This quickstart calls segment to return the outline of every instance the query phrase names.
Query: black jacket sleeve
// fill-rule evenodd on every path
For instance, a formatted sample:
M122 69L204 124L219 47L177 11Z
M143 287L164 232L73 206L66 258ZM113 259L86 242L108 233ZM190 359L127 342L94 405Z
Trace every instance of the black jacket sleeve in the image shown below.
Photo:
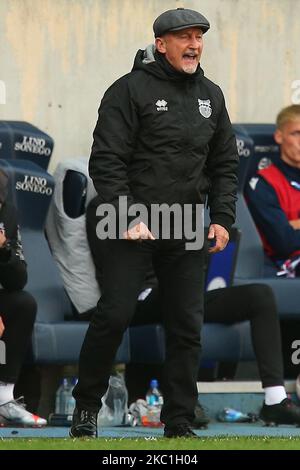
M0 248L0 283L3 288L11 291L23 289L27 281L27 271L26 264L24 259L20 235L19 228L17 224L17 217L15 208L11 206L2 207L1 214L4 217L6 229L6 238L7 240L4 247Z
M221 108L215 133L210 143L210 149L208 157L206 170L210 179L211 184L208 196L208 205L210 209L210 215L211 223L219 224L229 230L235 219L235 206L237 186L238 155L235 136L231 124L225 105L223 94L222 93L221 104Z
M117 205L119 196L128 196L128 207L134 202L129 187L127 172L127 168L133 153L138 125L137 111L130 95L126 77L123 77L112 85L107 91L104 96L99 109L99 116L93 136L94 138L89 166L90 175L93 180L95 188L100 198L101 202L110 203Z

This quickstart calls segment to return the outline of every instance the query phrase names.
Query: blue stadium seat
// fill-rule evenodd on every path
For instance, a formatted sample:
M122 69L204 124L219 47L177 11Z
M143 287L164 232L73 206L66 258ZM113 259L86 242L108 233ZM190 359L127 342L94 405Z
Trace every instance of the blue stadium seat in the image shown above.
M257 171L258 164L264 157L272 160L280 158L279 148L274 139L273 135L276 128L274 124L237 124L233 126L236 133L237 139L240 138L245 141L245 147L249 148L249 153L244 151L238 146L240 159L239 172L239 190L243 191L244 186Z
M31 124L20 121L0 121L0 140L1 144L0 149L0 159L19 159L34 162L45 170L47 170L51 156L53 151L54 143L53 139L47 134Z
M252 139L242 125L233 125L236 138L239 157L238 183L239 191L243 190L246 178L247 178L247 173L249 165L249 159L254 153L254 143Z
M88 324L84 322L66 321L65 317L72 317L72 307L70 301L65 292L61 278L44 235L44 227L54 187L54 182L51 175L30 161L13 160L9 161L0 160L0 167L4 169L9 177L8 197L12 199L18 210L24 253L28 266L28 283L25 289L34 296L38 305L38 311L32 341L32 360L38 363L52 363L69 364L77 362L82 343ZM126 332L116 358L117 362L129 362L130 358L128 331Z
M236 362L240 361L253 360L255 356L252 346L250 328L250 322L244 322L231 325L209 323L203 325L202 332L202 351L199 367L203 361L210 360L224 362ZM164 328L158 324L150 324L152 325L135 326L130 328L130 340L131 360L135 363L145 363L158 364L164 362L165 358L165 341Z

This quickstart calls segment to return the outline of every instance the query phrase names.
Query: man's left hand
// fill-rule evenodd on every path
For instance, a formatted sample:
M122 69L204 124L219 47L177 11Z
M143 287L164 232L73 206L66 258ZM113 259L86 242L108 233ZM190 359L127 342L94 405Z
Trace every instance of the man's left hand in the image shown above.
M216 253L225 249L229 240L229 234L227 230L222 226L217 224L211 224L209 228L208 236L208 240L215 240L215 245L213 246L208 249L209 253Z

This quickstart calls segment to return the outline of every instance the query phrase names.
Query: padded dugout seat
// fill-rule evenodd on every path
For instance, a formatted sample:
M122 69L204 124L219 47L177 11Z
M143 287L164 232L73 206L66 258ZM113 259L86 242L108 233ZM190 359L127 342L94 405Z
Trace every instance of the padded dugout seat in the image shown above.
M251 177L256 173L259 162L264 158L268 158L274 161L275 160L280 158L280 150L274 139L273 135L276 129L275 124L235 124L234 129L239 140L243 141L243 145L238 147L240 159L239 172L239 190L243 191L245 186ZM243 151L243 147L248 149L250 151L248 152Z
M23 121L0 121L0 141L2 145L0 147L0 159L19 159L34 162L45 170L47 170L54 146L54 140L47 134L31 124Z
M65 317L72 317L71 303L65 292L59 272L51 253L44 234L44 227L54 187L54 181L52 176L32 162L19 160L11 161L0 160L0 166L5 170L9 177L8 196L15 204L18 210L22 240L25 258L28 266L28 282L25 289L35 297L38 305L38 310L32 340L32 360L37 363L66 364L77 363L84 336L88 326L87 322L65 321ZM129 362L130 358L128 331L126 332L116 357L116 362Z
M200 363L209 360L227 362L237 362L241 360L251 360L255 357L252 346L249 322L243 322L232 325L227 325L214 323L204 324L202 328L202 350ZM130 327L130 339L131 361L135 363L147 363L152 364L165 362L165 339L164 328L158 324L147 325Z

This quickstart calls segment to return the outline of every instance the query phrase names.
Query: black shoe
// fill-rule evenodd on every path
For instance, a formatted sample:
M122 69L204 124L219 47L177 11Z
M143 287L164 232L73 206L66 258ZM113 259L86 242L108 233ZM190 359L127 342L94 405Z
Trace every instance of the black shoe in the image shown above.
M300 426L300 407L296 406L292 401L287 398L278 404L272 405L267 405L264 403L259 416L268 426L276 425L281 424L295 424Z
M207 424L208 425L210 420L208 416L206 414L202 406L199 402L197 402L194 412L195 413L195 417L192 424L194 428L203 429L207 428Z
M82 409L75 408L73 415L72 424L69 433L70 437L74 438L81 437L98 438L97 427L97 418L98 412L90 411Z
M192 430L190 426L186 423L181 423L183 424L178 424L168 427L167 425L164 430L164 437L169 438L181 438L179 437L188 438L192 438L199 437Z

